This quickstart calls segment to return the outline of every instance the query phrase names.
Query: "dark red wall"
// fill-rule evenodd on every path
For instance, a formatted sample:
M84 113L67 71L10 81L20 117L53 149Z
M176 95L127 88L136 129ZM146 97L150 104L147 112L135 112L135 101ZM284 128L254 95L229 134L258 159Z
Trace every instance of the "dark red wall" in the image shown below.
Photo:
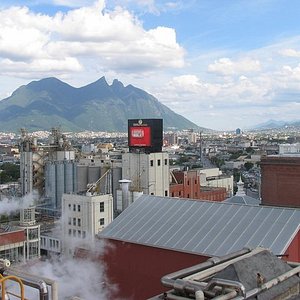
M286 251L284 256L283 257L284 260L289 261L296 262L300 262L300 230L294 238L290 245Z
M0 246L7 245L15 243L24 242L25 240L25 234L24 230L19 230L21 231L8 232L0 233Z
M207 260L209 257L179 252L152 247L112 240L109 240L109 244L103 258L106 268L106 273L110 283L117 284L118 288L116 298L140 300L147 299L168 290L161 285L160 280L163 276L175 271L189 267Z
M266 157L262 159L261 164L261 186L262 204L265 205L288 206L291 207L300 207L300 158L294 157L289 157L275 156L273 157Z

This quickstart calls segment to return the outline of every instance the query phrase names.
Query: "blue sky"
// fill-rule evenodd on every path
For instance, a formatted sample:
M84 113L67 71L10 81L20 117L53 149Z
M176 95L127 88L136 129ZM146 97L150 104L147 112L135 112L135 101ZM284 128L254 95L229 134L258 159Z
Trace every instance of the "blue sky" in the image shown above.
M115 77L125 84L132 84L145 90L157 97L163 103L173 110L201 126L214 129L231 130L240 127L244 129L271 119L287 121L299 120L300 100L300 2L295 0L185 0L113 0L109 1L71 0L33 0L9 1L1 0L0 8L0 99L4 98L11 94L16 88L33 80L54 76L74 86L82 86L105 76L110 84Z

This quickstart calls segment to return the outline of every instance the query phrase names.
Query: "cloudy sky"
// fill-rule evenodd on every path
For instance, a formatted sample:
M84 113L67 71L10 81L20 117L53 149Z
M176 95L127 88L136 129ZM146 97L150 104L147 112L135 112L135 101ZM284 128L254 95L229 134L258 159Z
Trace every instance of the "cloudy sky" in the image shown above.
M171 109L201 126L214 129L229 130L239 127L244 129L271 119L287 121L300 120L300 0L115 0L18 0L0 0L0 99L7 97L19 86L46 77L54 76L74 86L79 87L105 76L109 84L115 77L125 84L132 84L152 94Z

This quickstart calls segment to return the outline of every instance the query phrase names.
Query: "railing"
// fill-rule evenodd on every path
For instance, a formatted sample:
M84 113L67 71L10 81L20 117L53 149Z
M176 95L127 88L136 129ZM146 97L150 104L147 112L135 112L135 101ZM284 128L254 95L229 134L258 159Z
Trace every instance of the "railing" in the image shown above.
M25 300L24 295L24 286L22 280L15 276L9 275L4 277L4 276L0 274L1 293L2 296L1 299L5 300L6 298L7 300L6 295L9 294L6 290L5 285L6 281L9 280L17 282L19 284L20 288L21 295L18 295L12 294L16 297L22 300Z

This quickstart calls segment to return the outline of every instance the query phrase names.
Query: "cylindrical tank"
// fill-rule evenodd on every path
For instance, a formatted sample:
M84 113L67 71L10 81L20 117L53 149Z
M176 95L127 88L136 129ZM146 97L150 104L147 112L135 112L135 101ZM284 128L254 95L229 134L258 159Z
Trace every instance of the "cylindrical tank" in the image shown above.
M54 208L56 204L56 181L56 177L55 172L56 174L55 165L56 164L49 162L47 162L45 166L45 191L46 197L50 198L51 200L51 207Z
M88 169L88 183L94 183L100 178L101 174L100 170L100 166L89 166Z
M88 182L88 166L82 165L77 165L76 169L77 177L76 183L77 187L77 192L86 191Z
M65 193L70 193L74 191L73 188L73 177L74 173L73 162L67 161L64 162L65 172Z
M58 162L55 163L56 167L56 207L54 208L59 208L61 207L62 195L64 192L65 181L64 170L64 163Z

